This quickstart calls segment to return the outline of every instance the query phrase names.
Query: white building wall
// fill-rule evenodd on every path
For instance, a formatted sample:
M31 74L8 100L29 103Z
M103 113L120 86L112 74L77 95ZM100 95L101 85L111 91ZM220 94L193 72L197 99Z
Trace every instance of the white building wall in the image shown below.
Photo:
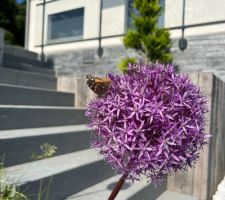
M102 35L104 36L115 35L119 35L124 33L125 31L125 1L127 0L103 0L103 6L102 25ZM101 0L97 0L99 1Z
M85 8L84 21L84 32L83 39L93 38L97 38L99 33L99 24L100 0L58 0L47 4L46 4L45 27L45 44L47 43L48 15L74 9L83 7ZM186 6L185 23L186 25L221 20L225 20L225 0L186 0ZM102 32L102 36L117 35L123 34L126 29L126 0L103 0ZM43 0L32 0L31 2L28 46L28 49L33 51L40 52L40 47L36 46L41 44L42 32L42 11L43 13L42 5L39 5ZM165 17L164 21L167 28L182 25L182 6L183 0L165 0ZM92 40L94 41L74 42L63 44L50 45L45 47L45 53L52 52L64 51L83 48L97 48L98 44L98 40ZM225 24L219 24L219 25L191 28L185 30L185 36L208 34L225 32ZM103 45L115 45L122 44L121 36L116 38L103 39ZM170 33L172 38L180 37L181 33L181 30L174 30Z
M185 23L186 25L193 24L211 22L216 21L225 20L225 0L186 0L185 15ZM165 0L165 27L170 27L181 26L182 24L182 10L183 0ZM185 30L185 35L189 36L192 35L198 35L225 32L225 24L218 24L220 25L205 26L203 27L189 28ZM171 37L178 37L182 34L180 30L174 30L172 31L171 32Z

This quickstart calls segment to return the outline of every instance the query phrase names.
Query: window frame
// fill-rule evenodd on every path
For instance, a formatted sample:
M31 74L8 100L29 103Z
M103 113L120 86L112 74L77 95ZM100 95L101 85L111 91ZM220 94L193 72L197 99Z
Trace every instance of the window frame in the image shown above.
M61 42L60 43L72 41L81 40L84 38L84 27L85 11L85 7L81 7L79 8L73 9L60 12L51 14L49 14L47 20L48 18L47 25L47 44L52 44L57 43ZM52 31L52 18L54 15L61 14L74 11L82 11L80 10L84 11L81 13L83 14L82 17L83 22L82 27L82 33L81 35L65 37L52 39L51 37Z

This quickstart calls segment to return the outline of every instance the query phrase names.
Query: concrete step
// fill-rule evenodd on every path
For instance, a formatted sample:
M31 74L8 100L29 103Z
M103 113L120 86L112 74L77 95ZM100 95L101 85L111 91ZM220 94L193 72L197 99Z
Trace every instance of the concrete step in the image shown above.
M79 192L113 176L114 173L109 166L106 166L103 160L98 156L94 150L90 149L51 158L15 166L6 168L5 171L6 176L4 177L8 182L12 183L21 184L21 191L26 191L26 194L30 195L30 200L36 200L37 198L36 194L38 193L40 182L42 179L42 187L46 189L49 184L49 180L52 176L52 181L50 189L50 195L48 199L57 200L61 200L66 198L66 197ZM45 200L45 197L41 198Z
M73 107L74 105L74 94L65 92L60 92L53 90L39 89L30 87L18 86L6 84L1 84L0 82L0 104L9 105L32 105L53 106L68 106Z
M21 59L21 62L15 60L17 59L13 59L7 58L9 59L3 58L3 67L13 69L25 71L41 74L50 75L55 76L55 71L53 71L53 70L38 66L39 65L35 65L28 63L26 63L25 60ZM36 61L37 63L35 63L41 65L37 62L39 62L41 61Z
M57 85L57 80L55 76L35 73L31 72L18 70L1 67L0 68L0 83L15 85L25 86L38 88L51 89L56 89Z
M19 57L33 59L37 60L38 58L38 54L34 52L29 51L22 48L10 45L5 44L4 47L4 54L13 55Z
M155 198L159 196L164 190L165 192L165 184L160 186L156 188L152 184L148 183L146 179L143 180L138 182L136 182L132 183L128 181L126 181L117 196L116 199L121 200L155 200ZM108 198L112 190L119 179L120 177L117 175L96 184L73 195L67 197L65 200L104 200Z
M150 184L131 196L132 197L130 197L125 200L156 200L158 196L159 197L165 190L166 192L167 186L167 181L165 180L166 181L162 183L162 184L158 186L153 186L155 185Z
M21 163L32 162L31 157L33 153L40 153L40 145L44 143L48 143L49 144L54 145L58 148L55 155L56 156L81 150L88 149L90 145L90 130L84 125L75 125L73 126L62 126L42 128L26 129L10 130L6 130L0 131L0 151L1 155L0 156L5 155L4 164L6 167L14 165L23 164Z
M0 130L18 129L29 128L34 128L47 127L67 125L73 125L86 124L86 118L84 115L85 110L80 108L76 109L72 107L61 107L39 106L30 106L0 105Z
M176 192L167 190L168 191L166 191L155 200L199 200L198 198L190 195L188 195L181 193Z
M8 61L6 60L12 61L16 63L23 63L32 65L37 67L44 68L48 69L48 63L40 60L34 59L32 59L28 57L21 57L16 55L8 54L4 53L3 56L3 62L4 60Z

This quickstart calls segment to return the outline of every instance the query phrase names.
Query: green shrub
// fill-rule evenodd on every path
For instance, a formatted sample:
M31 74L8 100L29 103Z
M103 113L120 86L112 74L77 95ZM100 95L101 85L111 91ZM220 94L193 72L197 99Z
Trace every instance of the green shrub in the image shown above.
M172 61L172 56L169 50L171 46L171 43L169 31L167 29L158 27L158 19L162 12L162 9L159 4L159 0L134 0L132 5L137 14L132 13L132 29L129 29L123 39L124 46L127 48L131 48L137 51L144 58L144 62L147 63L152 62L152 63L157 61L163 63L167 63ZM123 69L124 72L127 69Z
M127 67L129 63L134 64L132 63L136 63L136 59L134 58L126 57L128 58L123 58L119 64L118 63L118 68L121 72L126 73L127 71Z
M0 165L0 200L28 200L28 196L27 198L23 193L19 191L19 187L13 184L8 183L3 176L5 175L4 168L4 156L1 160ZM38 160L48 158L53 156L58 148L56 146L46 143L44 143L40 145L40 148L41 152L39 153L33 153L31 158L34 160ZM48 183L46 188L43 188L43 180L40 180L38 196L37 195L37 200L41 200L41 199L45 200L49 200L49 193L52 181L52 176L49 180L49 183Z
M1 160L0 165L0 200L26 200L28 199L24 194L20 192L18 186L10 184L3 178L4 174L5 174L4 169L4 156Z
M5 39L4 39L6 44L14 44L15 40L15 39L14 35L10 32L9 31L5 31L5 37L4 35Z

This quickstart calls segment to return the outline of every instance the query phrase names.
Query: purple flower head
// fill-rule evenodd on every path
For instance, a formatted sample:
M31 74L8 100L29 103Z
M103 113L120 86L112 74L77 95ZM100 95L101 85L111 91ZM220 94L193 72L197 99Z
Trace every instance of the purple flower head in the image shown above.
M205 121L205 113L208 112L206 99L201 93L199 88L191 83L187 76L176 74L172 65L165 66L160 64L145 65L141 64L130 65L129 65L127 74L117 75L110 74L108 75L112 82L108 91L104 96L94 99L88 104L86 114L89 118L89 125L93 130L92 147L96 148L104 157L109 164L119 173L125 175L131 180L139 180L141 175L146 175L151 182L157 183L173 171L186 170L188 166L193 167L199 156L200 150L207 141L208 135L204 133Z

